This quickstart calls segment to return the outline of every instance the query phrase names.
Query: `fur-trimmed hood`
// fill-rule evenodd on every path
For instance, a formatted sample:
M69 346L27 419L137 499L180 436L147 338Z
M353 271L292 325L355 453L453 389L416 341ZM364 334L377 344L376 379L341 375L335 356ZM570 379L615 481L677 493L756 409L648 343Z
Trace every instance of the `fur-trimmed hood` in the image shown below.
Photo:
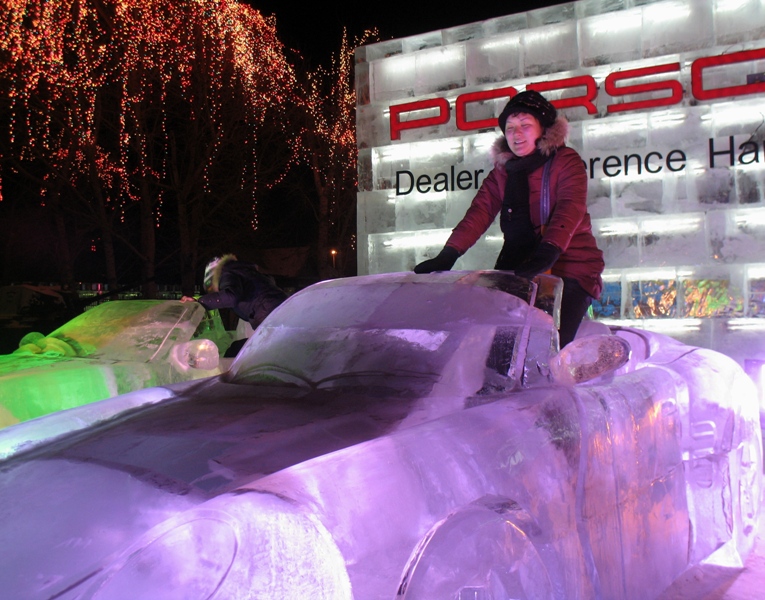
M544 130L542 137L538 140L537 147L544 155L549 156L556 150L565 144L568 137L569 129L568 121L562 116L558 116L554 124ZM508 160L515 158L516 156L510 149L504 134L496 139L491 148L491 153L495 166L504 167Z
M211 284L208 288L215 291L219 291L219 285L223 268L226 263L237 260L237 257L233 254L226 254L219 258L213 259L206 269L211 271ZM207 281L208 275L206 272L205 278Z

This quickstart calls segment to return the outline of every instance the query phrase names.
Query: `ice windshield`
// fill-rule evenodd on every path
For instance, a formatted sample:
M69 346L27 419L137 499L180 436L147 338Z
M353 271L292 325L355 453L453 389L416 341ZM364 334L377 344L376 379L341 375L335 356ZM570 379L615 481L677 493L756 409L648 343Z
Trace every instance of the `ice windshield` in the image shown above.
M85 357L94 356L107 359L145 362L164 357L175 342L190 340L205 311L195 303L157 300L107 301L86 311L47 336L70 345L75 356Z
M522 295L531 293L530 285L509 275L499 281L466 276L458 272L423 276L397 274L324 282L293 296L262 324L231 366L228 377L234 383L284 383L312 388L359 384L412 389L434 385L446 369L483 370L487 364L497 329L507 331L522 328L531 310L525 300L510 292L515 291Z

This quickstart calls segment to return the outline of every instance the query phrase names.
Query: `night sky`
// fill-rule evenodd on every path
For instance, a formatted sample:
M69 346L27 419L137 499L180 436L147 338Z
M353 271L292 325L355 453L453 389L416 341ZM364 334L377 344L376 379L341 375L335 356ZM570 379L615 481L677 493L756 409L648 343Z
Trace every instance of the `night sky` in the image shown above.
M339 48L343 27L347 29L350 42L366 29L377 27L381 40L405 37L539 8L564 3L560 0L517 0L513 2L492 0L483 2L465 0L462 6L455 9L453 2L425 3L408 0L392 0L376 3L359 3L357 9L347 10L348 3L292 2L285 0L247 0L248 3L265 15L276 14L277 32L287 46L297 50L314 65L326 64L330 56Z

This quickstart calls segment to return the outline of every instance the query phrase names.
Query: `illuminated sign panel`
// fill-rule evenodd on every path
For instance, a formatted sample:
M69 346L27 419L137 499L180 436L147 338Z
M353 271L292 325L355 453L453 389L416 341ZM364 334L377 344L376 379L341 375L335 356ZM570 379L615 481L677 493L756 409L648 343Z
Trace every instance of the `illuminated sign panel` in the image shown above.
M610 114L676 105L682 103L684 92L681 81L676 78L638 82L656 75L681 71L680 62L664 64L612 72L607 75L604 82L604 87L612 103L606 105L606 113ZM765 78L737 85L707 88L704 81L705 70L716 66L755 61L765 59L765 48L696 59L691 65L691 93L694 100L710 100L728 97L736 97L765 92ZM445 98L433 98L390 105L390 140L400 140L402 130L423 128L447 123L450 119L450 102ZM525 85L525 89L532 89L544 93L566 89L575 89L581 91L580 95L555 99L551 102L559 109L582 107L590 114L597 114L598 86L593 75L581 75L543 82L531 82ZM496 117L471 121L467 117L468 104L499 98L507 101L519 91L514 87L509 87L459 94L454 101L457 129L467 132L496 126ZM650 96L655 92L666 92L663 96L625 102L616 102L620 98L634 94ZM418 118L402 118L413 113L435 108L437 115Z
M588 204L598 242L606 255L605 292L594 308L598 319L626 320L644 327L681 331L688 342L727 350L721 340L757 331L755 326L737 327L738 321L765 317L765 91L765 3L758 0L623 2L623 9L601 13L603 2L586 0L362 47L356 51L357 129L359 149L358 233L360 274L409 270L417 263L436 254L466 210L486 174L491 170L490 147L499 134L495 119L508 99L525 88L543 92L571 123L570 144L582 155L589 178ZM497 223L454 266L463 269L492 268L503 239Z

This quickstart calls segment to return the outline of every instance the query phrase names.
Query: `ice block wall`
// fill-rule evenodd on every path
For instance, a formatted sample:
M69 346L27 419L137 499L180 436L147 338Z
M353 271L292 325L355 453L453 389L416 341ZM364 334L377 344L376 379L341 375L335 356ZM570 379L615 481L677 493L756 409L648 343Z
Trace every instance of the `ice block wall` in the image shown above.
M765 352L765 270L765 2L761 0L584 0L360 47L356 51L357 126L359 153L358 228L359 274L411 270L418 261L434 256L462 216L491 166L489 148L499 133L495 119L510 96L529 87L544 93L571 122L570 144L583 155L589 178L589 206L596 236L606 258L605 290L593 309L596 318L665 332L692 344L719 349L739 360ZM497 223L454 267L465 269L492 268L502 241Z

